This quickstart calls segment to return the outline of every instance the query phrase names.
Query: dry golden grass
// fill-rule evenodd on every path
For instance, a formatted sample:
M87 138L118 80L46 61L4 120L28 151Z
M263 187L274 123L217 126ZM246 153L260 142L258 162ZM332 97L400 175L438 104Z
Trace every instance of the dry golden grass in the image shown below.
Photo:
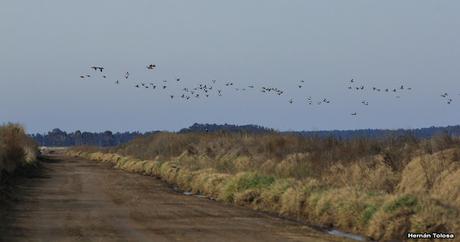
M280 214L324 226L332 226L347 231L362 234L378 240L401 239L407 231L434 231L457 232L460 228L458 217L460 210L460 140L444 135L428 140L418 140L411 137L392 137L376 140L357 139L349 140L306 138L291 135L271 134L254 135L236 134L181 134L161 133L147 137L143 137L120 147L102 152L90 153L74 150L71 154L105 162L110 162L117 168L132 172L156 176L187 191L203 194L221 201Z
M33 163L38 155L38 148L35 142L29 137L26 134L23 127L17 124L9 124L0 126L0 181L1 181L3 173L11 173L15 171L15 169L21 166Z

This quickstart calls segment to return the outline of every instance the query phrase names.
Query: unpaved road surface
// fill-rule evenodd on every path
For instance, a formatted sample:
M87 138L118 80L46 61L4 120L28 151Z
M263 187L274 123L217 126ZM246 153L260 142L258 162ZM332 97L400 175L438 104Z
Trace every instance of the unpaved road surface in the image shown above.
M14 204L3 208L0 219L0 241L60 241L181 241L255 241L309 241L313 242L328 241L345 241L339 238L328 235L301 224L243 208L239 208L202 198L180 194L158 179L116 170L102 164L77 158L55 156L43 161L39 173L29 177L18 179L16 189L19 193Z

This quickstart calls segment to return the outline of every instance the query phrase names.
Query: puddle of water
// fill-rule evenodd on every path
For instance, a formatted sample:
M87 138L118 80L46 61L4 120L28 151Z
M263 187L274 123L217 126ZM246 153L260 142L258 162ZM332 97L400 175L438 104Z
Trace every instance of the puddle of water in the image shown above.
M192 193L194 192L184 192L181 194L188 196L193 196L199 198L208 198L208 197L203 195L197 194Z
M328 234L340 237L342 237L358 241L366 241L365 237L348 233L343 232L338 230L332 229L327 231Z

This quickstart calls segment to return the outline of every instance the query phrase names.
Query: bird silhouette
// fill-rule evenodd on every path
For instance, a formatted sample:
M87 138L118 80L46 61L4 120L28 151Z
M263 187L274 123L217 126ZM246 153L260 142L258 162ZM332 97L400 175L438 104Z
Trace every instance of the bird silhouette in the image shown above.
M105 67L95 66L91 66L90 69L91 67L94 71L98 71L99 70L101 72L103 72L104 68Z

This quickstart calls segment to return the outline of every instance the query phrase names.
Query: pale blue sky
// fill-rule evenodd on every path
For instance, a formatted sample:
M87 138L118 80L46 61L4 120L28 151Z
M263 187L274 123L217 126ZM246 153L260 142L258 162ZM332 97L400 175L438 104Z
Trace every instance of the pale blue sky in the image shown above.
M231 1L199 0L153 1L85 0L73 1L53 0L31 1L3 1L0 10L0 122L14 121L24 124L30 132L44 132L56 127L71 131L76 129L93 131L156 130L161 129L176 130L198 122L247 124L252 123L283 130L349 129L359 128L409 128L436 125L460 124L460 88L460 1L393 0L389 1L331 1L282 0L250 1L237 0ZM152 81L167 79L171 81L178 76L182 78L182 85L192 87L201 81L218 80L219 85L228 80L239 86L256 85L274 86L287 90L284 96L267 96L255 91L244 93L229 92L220 98L199 99L189 103L168 99L166 92L161 95L150 90L139 90L132 87L136 80ZM404 84L413 88L412 92L402 93L400 100L390 95L377 94L370 91L352 92L346 89L350 78L355 78L367 86L394 87ZM89 65L102 65L106 67L108 79L80 79L78 75L90 73ZM329 105L308 106L305 99L308 95L316 99L328 98L333 102ZM133 78L116 87L113 82L127 71L131 71ZM449 106L439 95L447 91L454 100ZM144 68L149 63L158 64L158 70L148 73ZM303 89L295 88L299 80L306 80ZM361 100L369 100L369 106L360 105ZM358 117L350 116L351 112L358 112ZM287 103L290 98L295 99L293 104Z

